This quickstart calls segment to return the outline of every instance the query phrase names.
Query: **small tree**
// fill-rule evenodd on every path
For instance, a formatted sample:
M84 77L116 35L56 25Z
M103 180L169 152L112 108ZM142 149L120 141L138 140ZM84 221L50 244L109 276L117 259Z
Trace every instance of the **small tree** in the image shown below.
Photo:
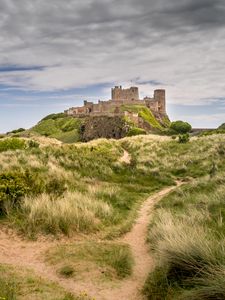
M170 128L177 132L177 133L184 134L190 132L192 128L190 124L186 122L180 121L181 120L173 122L172 121Z

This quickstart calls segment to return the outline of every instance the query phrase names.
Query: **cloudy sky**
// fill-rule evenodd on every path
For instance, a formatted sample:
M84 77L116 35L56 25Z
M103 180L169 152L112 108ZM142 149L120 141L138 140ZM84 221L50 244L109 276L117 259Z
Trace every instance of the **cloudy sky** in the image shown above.
M81 0L0 0L0 132L20 127L30 127L42 117L49 113L62 111L71 106L80 105L84 99L110 99L110 87L117 85L138 85L142 95L152 95L155 88L165 88L167 92L167 101L168 113L172 120L183 119L191 122L194 127L214 127L225 121L225 0Z

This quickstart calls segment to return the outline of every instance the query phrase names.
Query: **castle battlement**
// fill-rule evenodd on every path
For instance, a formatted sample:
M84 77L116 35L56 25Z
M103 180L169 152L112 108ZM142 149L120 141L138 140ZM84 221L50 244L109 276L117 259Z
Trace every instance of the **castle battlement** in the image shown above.
M111 91L112 95L110 100L106 101L98 101L98 103L88 102L90 101L84 101L84 105L81 107L73 107L65 111L66 114L71 115L75 117L82 117L100 115L121 115L126 113L121 109L123 105L140 105L148 107L152 112L158 113L166 115L166 106L165 89L158 89L154 91L153 98L147 97L143 99L139 99L139 91L138 87L132 87L125 89L122 88L122 86L115 86Z

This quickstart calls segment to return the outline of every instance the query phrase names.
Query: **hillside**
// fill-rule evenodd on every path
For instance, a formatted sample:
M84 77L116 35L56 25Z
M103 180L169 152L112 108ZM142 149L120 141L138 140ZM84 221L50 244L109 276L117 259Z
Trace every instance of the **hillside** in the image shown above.
M213 293L219 293L224 297L222 276L225 263L223 257L224 226L225 215L223 206L225 161L225 148L223 135L218 135L191 138L190 142L183 144L168 137L153 135L143 135L115 140L100 139L86 143L69 144L52 144L31 139L13 138L0 140L0 207L1 217L0 246L2 250L0 256L2 270L7 270L0 276L1 296L11 299L56 299L63 300L115 299L119 298L124 300L130 295L129 299L143 299L139 291L144 285L146 275L151 272L145 284L144 292L148 299L188 299L189 294L194 299L213 299ZM152 213L149 231L149 249L145 242L150 218L147 213L150 208ZM201 298L207 291L205 282L210 283L210 298ZM155 212L152 211L153 203L157 203ZM55 128L61 118L57 118L54 123ZM151 265L154 257L156 269ZM139 221L134 225L137 216ZM41 122L49 122L48 118Z
M126 111L138 114L139 121L137 122L127 117L116 116L112 117L106 116L79 118L75 118L62 113L49 115L44 118L36 125L29 130L24 132L23 130L14 130L11 134L18 136L26 136L30 134L36 134L47 137L55 138L64 143L72 143L80 141L87 141L98 138L121 138L128 136L143 134L153 132L157 133L165 131L169 127L170 123L169 119L165 117L162 119L160 115L154 114L147 108L143 106L134 105L130 106L128 105L123 107L123 110Z
M36 125L32 128L31 127L30 132L39 134L45 136L55 138L65 143L71 143L76 142L80 140L80 129L82 122L80 119L78 119L71 117L67 116L63 113L58 113L60 114L53 114L49 115L44 118Z

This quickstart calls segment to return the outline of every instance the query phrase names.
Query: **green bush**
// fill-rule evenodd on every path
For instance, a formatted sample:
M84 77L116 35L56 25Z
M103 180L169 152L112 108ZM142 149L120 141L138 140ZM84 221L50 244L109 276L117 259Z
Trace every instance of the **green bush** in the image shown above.
M190 124L186 122L180 121L181 120L173 122L172 122L170 126L170 128L174 130L178 133L182 134L190 132L192 128Z
M144 134L145 136L146 132L144 129L136 127L134 127L130 129L127 135L127 136L131 136L142 135Z
M6 139L5 139L1 141L0 142L0 152L2 152L10 150L14 150L21 149L19 150L25 149L26 145L25 141L21 139L15 138L8 138Z
M178 142L181 143L185 143L189 142L189 140L190 138L188 133L180 135L179 136Z
M26 195L30 190L30 186L28 182L27 181L25 174L17 172L8 172L4 173L0 173L0 214L7 214L9 211L9 209L15 207L22 196Z

